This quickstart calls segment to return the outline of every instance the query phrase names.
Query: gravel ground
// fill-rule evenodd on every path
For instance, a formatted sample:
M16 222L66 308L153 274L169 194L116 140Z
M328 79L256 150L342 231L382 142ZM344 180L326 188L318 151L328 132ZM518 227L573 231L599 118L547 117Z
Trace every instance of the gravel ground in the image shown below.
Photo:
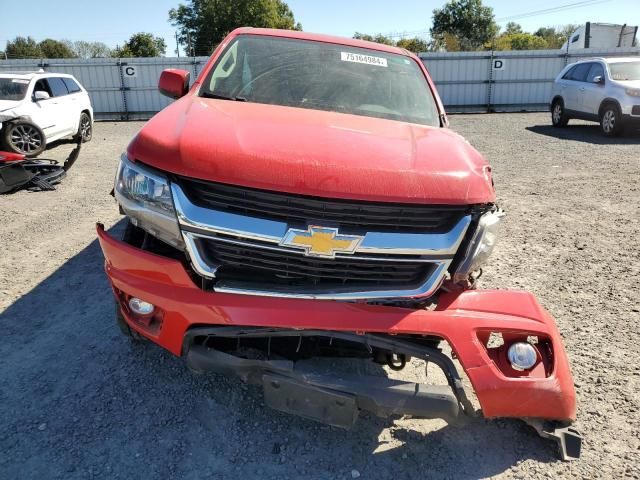
M530 289L557 319L572 365L579 401L577 428L585 435L582 459L568 464L556 460L554 448L521 422L513 420L478 421L459 429L437 420L383 420L363 415L353 431L347 432L271 411L263 405L260 391L219 375L194 376L181 360L152 345L134 346L121 337L114 323L111 293L102 269L103 259L93 229L97 219L118 230L120 217L109 194L118 156L142 123L99 123L68 178L54 192L22 193L1 197L0 262L0 478L332 478L623 478L640 478L640 369L634 359L640 337L640 298L635 282L640 274L640 134L612 141L601 137L597 125L575 122L566 130L551 129L546 113L452 116L452 126L488 157L493 165L500 204L507 210L501 241L483 278L483 287ZM72 147L62 144L48 151L50 157L63 159ZM418 367L413 365L399 375L411 378Z

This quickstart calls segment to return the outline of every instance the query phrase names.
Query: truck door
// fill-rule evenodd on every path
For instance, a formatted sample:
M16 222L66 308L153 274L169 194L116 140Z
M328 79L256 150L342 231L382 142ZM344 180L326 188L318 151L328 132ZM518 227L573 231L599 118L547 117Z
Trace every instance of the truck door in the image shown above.
M49 95L49 99L39 100L33 100L33 104L29 110L29 115L32 119L43 131L48 139L58 134L63 128L60 121L61 114L61 108L58 101L55 97L54 93L49 84L48 79L42 78L37 80L34 86L33 95L39 91L45 92Z
M605 97L605 73L603 65L598 62L593 62L591 67L587 76L582 98L582 108L585 113L594 115L598 115L600 106ZM596 83L595 79L599 77L601 79L601 83Z
M579 112L583 112L582 107L584 91L585 91L586 79L591 67L592 63L582 63L577 65L565 75L567 81L566 86L563 90L563 96L565 104L565 109Z

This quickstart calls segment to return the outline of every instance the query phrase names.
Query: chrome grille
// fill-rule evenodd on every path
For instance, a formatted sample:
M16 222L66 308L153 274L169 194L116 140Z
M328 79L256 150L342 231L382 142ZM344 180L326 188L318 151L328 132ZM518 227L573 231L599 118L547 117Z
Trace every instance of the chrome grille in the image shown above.
M178 179L178 183L192 203L205 208L284 222L292 227L305 225L310 222L319 221L324 225L335 226L346 232L364 233L373 231L382 232L399 232L440 233L449 231L468 211L468 206L431 206L416 204L405 204L320 198L234 186L212 182L207 182L183 177Z
M172 193L188 255L196 272L209 280L215 291L245 294L302 298L337 299L415 298L429 296L438 288L471 223L471 215L460 215L461 208L442 208L451 215L437 227L425 232L405 231L399 232L379 231L369 225L353 251L337 251L334 258L320 258L286 242L287 233L302 225L315 224L326 225L331 221L324 219L281 221L272 219L276 214L265 218L231 212L229 208L216 209L196 203L178 183L173 183ZM394 229L403 223L397 218ZM450 228L441 230L446 223L452 224ZM340 221L340 226L340 234L345 228ZM274 211L279 214L279 207L274 206ZM434 211L440 207L429 207Z
M305 288L309 290L334 290L348 288L377 288L417 286L424 282L433 269L433 263L419 257L411 259L397 259L397 256L361 255L356 256L350 255L338 256L334 259L317 258L300 255L299 251L273 246L260 242L248 242L222 236L200 237L197 241L198 246L207 258L215 259L220 264L215 277L221 280L240 281L257 285L269 284L278 287Z

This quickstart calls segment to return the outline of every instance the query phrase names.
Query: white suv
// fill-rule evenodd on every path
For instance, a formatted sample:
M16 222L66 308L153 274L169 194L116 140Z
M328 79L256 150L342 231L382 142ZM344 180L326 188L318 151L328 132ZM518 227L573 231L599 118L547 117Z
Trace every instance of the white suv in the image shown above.
M609 136L615 136L621 134L626 126L640 126L640 58L597 58L567 65L560 73L553 84L551 106L552 124L557 127L565 127L571 118L598 121L604 133Z
M31 156L37 155L43 151L48 143L67 137L79 139L85 142L91 140L93 121L93 109L87 92L72 75L39 72L26 74L0 73L0 146L6 150Z

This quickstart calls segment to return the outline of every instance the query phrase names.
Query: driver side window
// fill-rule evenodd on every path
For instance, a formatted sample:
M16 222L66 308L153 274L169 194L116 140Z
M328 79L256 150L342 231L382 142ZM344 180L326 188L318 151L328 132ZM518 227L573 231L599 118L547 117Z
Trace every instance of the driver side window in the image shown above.
M50 96L48 97L53 97L53 95L48 83L45 79L40 79L35 83L33 92L34 96L36 92L41 91L45 92Z
M593 63L591 68L587 76L587 82L593 83L595 78L599 76L600 77L604 80L604 70L603 66L599 63Z

